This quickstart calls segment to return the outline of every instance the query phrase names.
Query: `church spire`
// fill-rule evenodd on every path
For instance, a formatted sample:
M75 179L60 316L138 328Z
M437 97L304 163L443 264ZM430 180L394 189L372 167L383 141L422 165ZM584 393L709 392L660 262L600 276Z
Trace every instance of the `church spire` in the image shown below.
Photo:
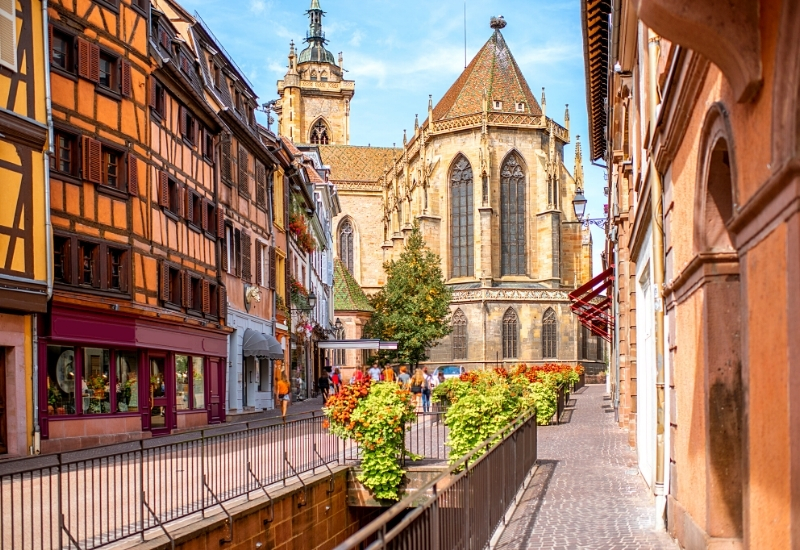
M582 153L580 139L580 135L576 136L575 155L574 180L578 189L583 189L583 176Z
M325 15L321 8L318 0L312 0L310 9L306 12L308 15L310 20L309 25L309 30L305 41L311 44L323 45L327 43L322 27L322 17Z

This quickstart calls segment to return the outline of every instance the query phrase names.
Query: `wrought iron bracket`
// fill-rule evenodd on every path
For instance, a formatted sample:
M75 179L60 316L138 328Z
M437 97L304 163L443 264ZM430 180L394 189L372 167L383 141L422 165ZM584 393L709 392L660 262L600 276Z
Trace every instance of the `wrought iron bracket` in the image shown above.
M211 488L208 484L206 476L204 474L203 478L203 482L205 487L223 511L227 517L227 521L229 529L229 534L227 538L220 539L219 543L222 545L233 541L233 523L231 514L227 510Z
M307 505L307 488L304 482L295 469L291 463L288 458L288 453L284 451L284 461L289 467L300 482L302 486L302 501L298 504L298 508Z
M248 471L260 489L262 490L269 500L270 510L270 518L263 520L263 524L266 525L274 520L274 504L273 500L271 496L268 492L265 487L254 473L251 467L251 464L248 460ZM249 492L248 494L248 501L249 499Z
M328 471L330 475L329 482L329 488L326 492L327 494L331 494L335 492L335 484L334 475L332 471L327 463L322 456L318 453L316 441L313 445L313 450L316 455L322 462Z
M170 541L171 547L174 550L175 546L175 542L174 539L168 531L160 520L158 516L150 506L146 499L145 493L143 490L141 494L142 501L144 505L147 510Z

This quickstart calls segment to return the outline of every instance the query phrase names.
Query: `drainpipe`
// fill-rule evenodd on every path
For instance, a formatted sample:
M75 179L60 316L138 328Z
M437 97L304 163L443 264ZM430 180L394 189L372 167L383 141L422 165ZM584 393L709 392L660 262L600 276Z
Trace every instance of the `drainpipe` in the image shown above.
M44 156L44 181L46 266L47 301L52 298L53 290L53 255L52 228L50 210L50 156L53 150L51 91L50 77L48 17L48 0L42 0L42 22L45 84L46 120L48 131L47 151ZM39 420L39 400L38 389L39 383L38 366L38 315L32 314L32 371L33 439L32 454L37 456L41 452L40 448L41 436Z
M666 505L666 493L664 485L665 473L665 386L664 337L664 308L663 303L664 263L662 182L653 160L652 147L658 113L657 66L660 47L660 37L648 28L648 112L650 124L650 142L651 146L650 163L653 248L652 252L654 289L656 376L656 403L657 407L656 448L656 477L655 482L656 510L656 526L662 529L665 527L664 512Z

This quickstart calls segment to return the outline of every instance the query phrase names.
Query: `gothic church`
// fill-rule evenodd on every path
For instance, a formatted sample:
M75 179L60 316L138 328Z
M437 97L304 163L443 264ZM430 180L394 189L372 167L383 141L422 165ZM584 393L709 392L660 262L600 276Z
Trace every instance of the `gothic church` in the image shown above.
M344 79L342 54L336 59L326 47L319 0L312 0L305 48L298 54L290 47L288 72L278 83L280 132L300 146L316 147L338 191L343 213L333 221L337 256L367 294L375 291L385 283L382 262L398 257L415 221L419 223L428 246L441 257L446 281L452 288L452 333L429 352L430 365L454 364L476 367L523 362L580 361L593 371L602 367L602 345L582 328L569 308L568 292L592 277L592 243L589 231L573 214L572 201L577 189L583 187L580 146L577 142L573 175L564 165L564 146L570 139L568 109L562 125L547 116L544 89L539 103L530 89L500 31L507 23L501 18L491 18L492 35L448 91L435 105L429 97L426 120L415 120L413 134L403 136L402 148L361 147L349 145L350 102L355 92L355 83ZM349 327L348 338L360 336L360 327Z

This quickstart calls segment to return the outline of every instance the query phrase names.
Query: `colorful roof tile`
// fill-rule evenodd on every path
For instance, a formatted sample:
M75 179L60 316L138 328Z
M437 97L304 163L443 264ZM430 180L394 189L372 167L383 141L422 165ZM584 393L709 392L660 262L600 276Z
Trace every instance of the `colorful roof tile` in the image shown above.
M368 298L343 263L337 258L334 262L334 311L374 312L374 308L370 304Z
M517 113L517 102L524 102L524 114L542 115L540 106L529 87L506 43L499 29L495 29L492 36L434 108L433 119L437 121L483 112L483 94L485 89L489 103L488 110L493 111ZM502 108L493 109L494 101L502 101Z
M318 145L323 163L331 167L330 179L334 181L355 182L367 182L377 184L384 173L385 168L394 165L394 158L402 155L402 148L352 146L346 145Z

